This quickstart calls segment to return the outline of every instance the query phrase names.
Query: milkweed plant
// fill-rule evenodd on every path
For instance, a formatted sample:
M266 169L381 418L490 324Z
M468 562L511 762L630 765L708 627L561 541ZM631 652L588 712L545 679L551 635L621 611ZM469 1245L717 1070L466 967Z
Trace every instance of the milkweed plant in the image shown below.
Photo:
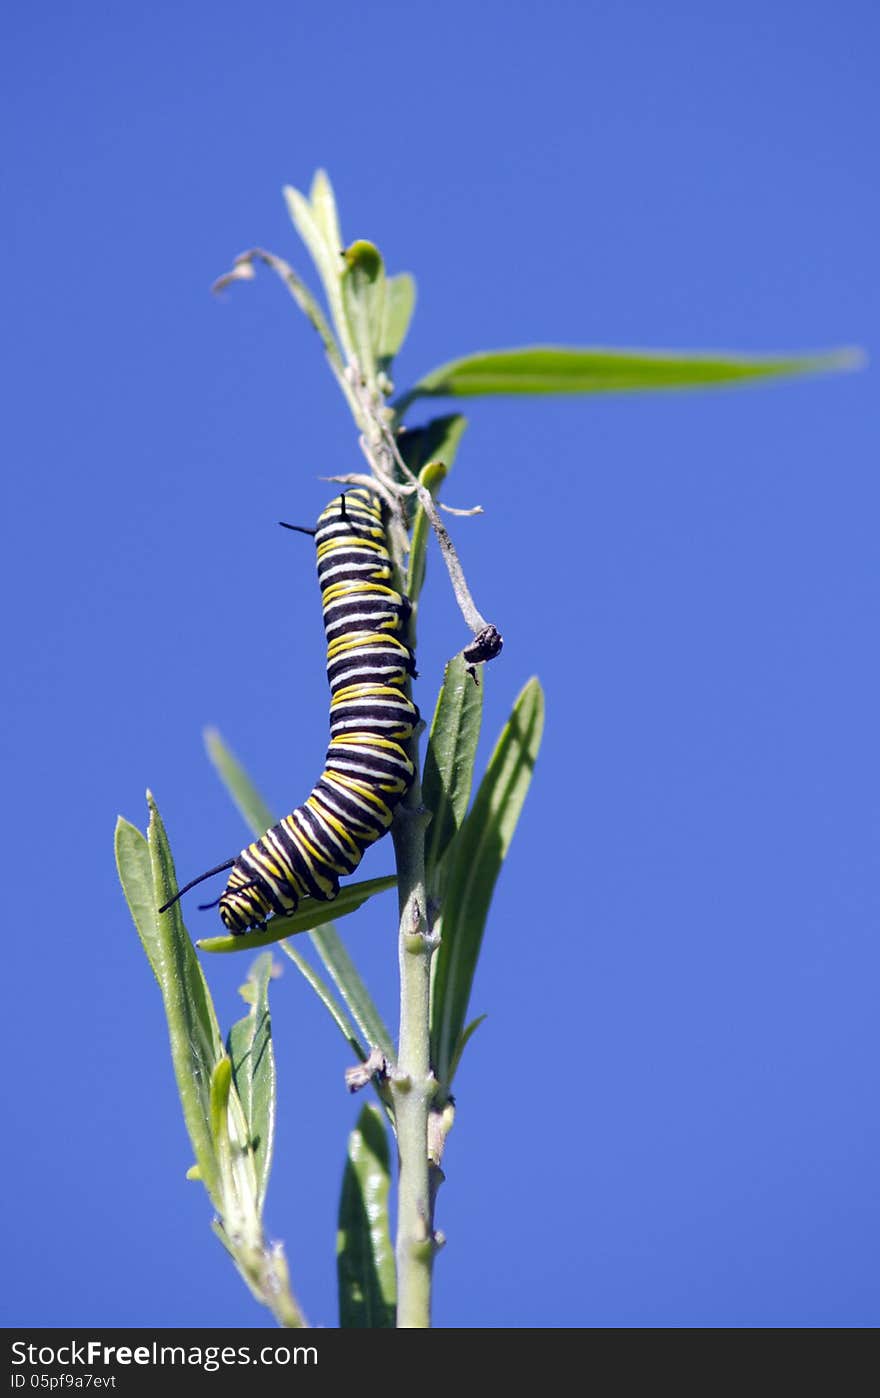
M443 1238L434 1220L446 1144L454 1119L453 1082L464 1051L485 1015L471 1016L471 991L494 890L530 786L544 724L544 697L537 677L521 688L471 801L485 684L492 682L491 661L501 648L501 618L485 619L471 595L450 531L456 510L441 517L438 497L455 458L467 421L457 413L430 417L425 400L503 395L585 394L719 385L851 367L853 353L753 358L661 352L538 346L472 354L441 365L396 398L390 374L414 312L415 284L409 274L387 275L379 249L367 240L343 243L331 181L319 170L308 195L286 188L289 216L315 267L325 305L288 262L260 248L242 254L214 288L252 279L259 264L275 272L311 325L353 420L360 470L333 478L383 499L396 588L412 602L407 641L414 648L428 537L434 532L467 630L467 643L449 659L428 729L423 763L419 756L420 725L404 746L415 773L391 824L396 876L346 884L332 901L304 897L294 912L272 916L259 930L197 941L203 959L275 946L293 963L349 1045L354 1061L346 1077L349 1091L373 1090L347 1142L340 1187L337 1244L340 1327L428 1327L434 1263ZM283 1327L304 1327L308 1322L292 1287L282 1246L264 1236L263 1211L273 1152L276 1088L269 995L274 957L264 949L252 960L242 992L248 1009L223 1038L203 968L175 901L178 885L169 843L156 803L149 791L147 836L121 817L116 826L116 863L134 923L162 994L179 1097L195 1158L188 1177L202 1181L214 1212L213 1228L250 1290ZM335 924L396 882L399 917L400 1016L397 1037L388 1030ZM277 820L217 731L206 734L208 755L253 835L260 838ZM398 1163L396 1221L388 1211L393 1157ZM308 934L320 971L297 949L297 935Z

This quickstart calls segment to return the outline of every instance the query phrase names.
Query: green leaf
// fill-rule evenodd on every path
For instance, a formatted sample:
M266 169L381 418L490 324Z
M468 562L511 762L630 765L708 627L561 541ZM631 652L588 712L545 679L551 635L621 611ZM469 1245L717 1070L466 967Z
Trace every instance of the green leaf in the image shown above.
M228 1170L231 1181L231 1146L228 1121L230 1097L232 1082L232 1065L228 1056L223 1055L213 1069L210 1087L210 1125L218 1158L222 1161L223 1170ZM223 1191L228 1196L231 1192L231 1187Z
M341 279L344 265L342 256L343 248L341 237L331 243L332 231L328 223L326 205L320 206L317 214L311 203L301 193L287 185L283 191L289 214L301 238L311 255L322 281L336 332L346 358L351 358L353 348L342 300Z
M376 345L376 353L382 367L387 370L405 340L415 305L416 290L414 278L406 272L386 278L379 333Z
M367 989L332 922L328 921L318 927L313 923L310 938L320 958L370 1046L380 1047L390 1062L394 1057L393 1045L387 1029ZM208 753L228 791L254 834L258 836L277 822L239 762L226 746L220 734L211 728L205 735ZM255 939L259 934L249 934L244 944L249 948L275 941L274 934L268 935L266 943L259 943ZM344 890L334 902L325 905L331 918L339 908ZM237 946L226 946L222 950L238 950ZM215 946L206 946L202 949L217 950ZM368 885L385 881L366 881Z
M284 916L278 915L269 918L265 931L255 931L238 935L224 934L211 938L198 939L196 944L202 952L223 953L255 949L270 945L286 937L310 930L352 913L370 898L396 886L396 876L390 875L345 885L334 900L326 902L309 898L303 898L295 912Z
M350 1136L340 1199L337 1242L337 1269L341 1328L390 1328L395 1325L396 1291L394 1253L391 1241L388 1208L390 1167L387 1135L381 1113L370 1103L362 1109L356 1128Z
M117 821L115 836L115 850L117 867L123 890L139 936L154 974L159 982L159 960L157 922L158 918L148 841L141 831L120 816Z
M319 929L311 934L312 940L323 962L354 1020L366 1039L369 1047L379 1047L390 1064L395 1062L395 1050L393 1040L352 960L343 942L333 927Z
M241 992L249 1007L249 1013L234 1025L229 1033L227 1045L235 1085L245 1117L248 1140L254 1161L258 1215L262 1215L272 1156L275 1119L276 1076L268 998L268 988L273 969L271 953L263 953L254 961Z
M337 254L343 250L343 244L334 192L329 177L325 171L319 168L314 175L309 196L315 222L322 235L324 244L332 253Z
M177 885L167 836L151 794L146 794L151 813L147 839L121 817L117 825L116 852L120 878L140 937L161 989L168 1026L173 1064L184 1117L200 1174L216 1208L222 1212L222 1189L211 1124L211 1086L214 1070L225 1054L211 997L177 904L160 916L157 909L175 892Z
M422 781L423 803L433 816L427 831L425 854L429 894L436 893L435 876L439 863L464 820L470 798L475 757L482 719L483 688L475 682L463 657L459 654L447 663L443 683L438 698L427 747Z
M534 346L472 354L446 363L422 378L396 407L399 416L414 399L427 396L466 396L526 394L594 393L708 387L782 377L855 369L863 363L861 351L849 348L806 354L762 356L654 350Z
M431 1044L434 1069L443 1090L447 1090L466 1018L472 984L492 895L528 790L541 739L544 714L543 695L538 680L532 679L524 687L500 736L472 806L449 852L449 868L441 920L441 939L432 986Z
M376 348L381 338L382 316L385 293L385 275L381 255L375 246L365 240L358 240L345 251L341 288L343 305L360 372L368 382L374 382L376 371Z

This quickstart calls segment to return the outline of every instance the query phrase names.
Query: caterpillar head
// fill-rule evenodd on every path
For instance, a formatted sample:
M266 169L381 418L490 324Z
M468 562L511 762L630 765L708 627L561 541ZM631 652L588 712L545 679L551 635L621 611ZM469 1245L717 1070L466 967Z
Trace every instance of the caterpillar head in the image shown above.
M254 885L235 886L231 880L219 901L219 911L222 922L229 932L235 935L240 935L254 928L263 926L266 917L271 910Z

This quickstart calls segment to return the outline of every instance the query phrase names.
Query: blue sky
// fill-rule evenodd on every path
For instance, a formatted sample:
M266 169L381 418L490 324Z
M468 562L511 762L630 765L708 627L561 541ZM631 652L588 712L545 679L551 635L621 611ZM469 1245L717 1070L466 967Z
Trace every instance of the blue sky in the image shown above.
M369 237L420 286L415 322L396 371L401 388L444 359L476 349L541 341L768 351L859 344L877 358L876 7L865 3L443 5L209 5L183 4L19 7L5 22L3 279L5 672L3 716L7 931L9 1256L2 1307L6 1325L258 1326L266 1323L211 1235L205 1193L183 1179L191 1157L177 1105L159 999L118 888L111 850L116 813L144 825L144 787L157 795L183 878L236 853L246 835L202 754L201 727L216 723L279 811L303 799L323 757L327 722L319 604L309 544L276 529L277 518L313 521L332 490L320 477L358 467L350 421L307 327L269 275L214 300L208 287L239 251L259 243L306 267L279 192L329 169L348 238ZM538 673L548 698L544 750L491 916L472 1009L489 1012L464 1061L437 1220L450 1240L437 1265L436 1323L443 1326L860 1326L877 1324L878 661L876 370L749 391L606 399L476 402L446 499L486 512L455 527L477 604L503 628L506 650L487 676L483 762L522 682ZM346 1048L291 966L273 988L281 1106L267 1229L285 1242L297 1295L316 1324L335 1325L335 1212L346 1135L359 1109L342 1088ZM430 713L445 661L466 638L435 555L421 617L419 704ZM396 1023L393 898L386 896L342 928L387 1018ZM237 1016L244 960L206 966L223 1023ZM365 877L391 869L387 841L367 854Z

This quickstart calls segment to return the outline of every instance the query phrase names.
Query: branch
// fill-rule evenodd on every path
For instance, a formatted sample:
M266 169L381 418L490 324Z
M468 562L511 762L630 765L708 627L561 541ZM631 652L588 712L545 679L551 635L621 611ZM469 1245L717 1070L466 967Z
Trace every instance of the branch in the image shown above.
M501 635L493 625L485 620L473 600L453 542L441 518L431 493L412 471L402 456L384 410L377 407L374 398L359 384L360 400L364 416L375 430L376 440L371 444L364 435L361 445L379 480L390 484L400 492L401 488L389 467L394 464L409 484L409 490L403 486L405 493L415 493L437 537L457 602L467 625L476 639L464 654L473 663L483 663L499 653L503 643Z

